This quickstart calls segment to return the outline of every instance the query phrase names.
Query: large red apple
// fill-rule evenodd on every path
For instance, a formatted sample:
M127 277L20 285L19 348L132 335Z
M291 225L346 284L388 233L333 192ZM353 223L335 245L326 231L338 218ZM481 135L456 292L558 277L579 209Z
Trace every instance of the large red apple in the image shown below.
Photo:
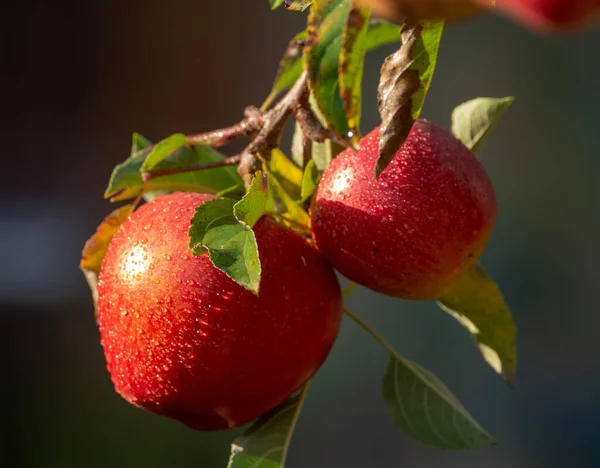
M318 248L337 270L350 279L377 291L401 298L423 300L438 298L483 251L495 221L497 208L493 187L483 167L469 150L447 130L426 121L419 120L414 125L405 143L378 179L374 178L374 168L378 156L379 128L362 138L360 151L346 150L336 157L324 173L316 193L312 209L313 235Z
M549 30L569 28L583 25L600 16L600 0L477 0L481 5L496 7L515 19L537 29Z
M148 411L172 417L200 431L235 427L251 421L272 408L301 388L323 363L337 335L341 318L341 293L335 273L318 252L301 237L264 216L254 227L262 266L262 277L258 296L240 286L211 264L207 253L194 258L188 244L188 230L195 207L214 197L204 194L176 193L158 198L135 211L116 233L104 258L98 284L99 327L108 367L117 392L127 401Z

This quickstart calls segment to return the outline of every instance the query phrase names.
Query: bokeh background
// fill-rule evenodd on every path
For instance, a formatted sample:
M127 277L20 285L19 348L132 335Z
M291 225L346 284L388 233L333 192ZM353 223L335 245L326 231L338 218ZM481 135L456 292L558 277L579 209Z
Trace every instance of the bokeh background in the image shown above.
M197 433L176 422L144 413L125 403L114 392L105 368L87 285L78 267L81 246L112 207L101 198L112 167L127 157L133 130L156 140L178 131L193 133L234 123L247 104L259 104L269 91L276 64L289 38L303 27L305 15L280 11L271 14L266 0L232 2L141 0L117 1L25 0L2 7L0 90L2 171L0 190L0 466L10 468L224 467L235 432ZM500 18L484 16L447 28L424 116L446 126L453 106L472 97L514 95L518 99L486 144L481 156L496 186L500 209L497 227L482 261L503 289L518 322L520 361L516 389L510 390L483 362L466 332L432 303L405 303L360 288L347 300L350 307L377 328L402 353L435 371L502 445L474 453L441 452L413 443L391 424L381 398L380 382L387 360L386 353L353 323L346 321L331 356L314 380L290 450L289 467L517 468L600 467L600 322L597 303L600 256L600 189L599 60L600 28L564 36L540 37ZM363 131L377 125L376 90L379 66L391 47L369 55L365 76Z

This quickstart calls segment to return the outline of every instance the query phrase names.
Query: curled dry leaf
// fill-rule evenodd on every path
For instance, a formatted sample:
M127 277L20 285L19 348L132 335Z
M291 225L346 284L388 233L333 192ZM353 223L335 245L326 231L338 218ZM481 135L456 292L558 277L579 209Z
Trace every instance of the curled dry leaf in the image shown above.
M284 4L286 9L292 11L304 11L313 3L312 0L285 0Z
M100 272L101 264L110 243L114 235L133 210L133 205L129 204L115 210L108 215L98 227L96 232L86 243L83 249L80 264L80 268L84 274L92 291L92 295L96 312L97 314L97 279Z
M374 170L377 178L385 169L405 141L415 121L419 116L434 71L444 21L408 23L401 30L402 45L398 51L387 58L382 66L380 82L378 89L378 106L381 117L379 156Z

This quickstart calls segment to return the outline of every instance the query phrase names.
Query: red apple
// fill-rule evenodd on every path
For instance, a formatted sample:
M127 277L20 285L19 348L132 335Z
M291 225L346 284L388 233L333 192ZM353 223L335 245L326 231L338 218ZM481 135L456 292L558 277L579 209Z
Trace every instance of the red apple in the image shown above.
M372 10L374 14L396 21L400 21L407 17L419 19L431 19L444 18L447 20L454 20L469 16L480 9L472 0L357 0L357 3Z
M569 28L583 25L600 16L600 0L477 0L483 6L496 7L515 19L536 29L549 30Z
M240 286L211 264L207 253L194 258L188 244L188 228L196 207L213 196L193 193L174 193L145 204L132 214L115 235L104 258L98 284L99 327L108 368L117 392L128 402L151 412L172 417L197 430L211 430L236 427L252 420L271 409L301 388L323 363L337 335L341 318L341 292L335 273L319 253L300 236L265 216L254 227L262 266L262 277L258 296Z
M447 130L426 121L418 120L404 144L378 179L374 179L374 168L378 156L379 128L362 138L360 151L346 150L336 157L324 173L316 193L312 210L313 236L318 248L338 271L353 281L385 294L407 299L425 300L439 298L462 272L474 262L484 249L496 218L497 206L492 184L483 167L469 150Z

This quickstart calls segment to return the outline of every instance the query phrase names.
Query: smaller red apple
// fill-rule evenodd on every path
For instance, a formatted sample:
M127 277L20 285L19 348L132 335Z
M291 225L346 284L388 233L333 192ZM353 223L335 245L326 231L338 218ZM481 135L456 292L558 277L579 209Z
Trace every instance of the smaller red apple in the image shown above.
M377 291L400 298L423 300L439 298L482 253L496 219L497 207L492 184L483 167L472 153L447 130L426 121L417 120L405 143L377 180L374 176L374 168L378 157L379 128L362 138L360 151L346 150L336 157L324 173L317 190L311 212L314 239L318 248L337 270L350 279Z
M476 13L480 8L471 0L356 0L359 5L367 7L377 15L395 21L400 21L407 17L418 19L434 19L443 18L447 20L458 20Z
M493 8L496 7L509 16L536 29L548 31L578 27L589 23L600 16L600 0L477 0L481 5Z

